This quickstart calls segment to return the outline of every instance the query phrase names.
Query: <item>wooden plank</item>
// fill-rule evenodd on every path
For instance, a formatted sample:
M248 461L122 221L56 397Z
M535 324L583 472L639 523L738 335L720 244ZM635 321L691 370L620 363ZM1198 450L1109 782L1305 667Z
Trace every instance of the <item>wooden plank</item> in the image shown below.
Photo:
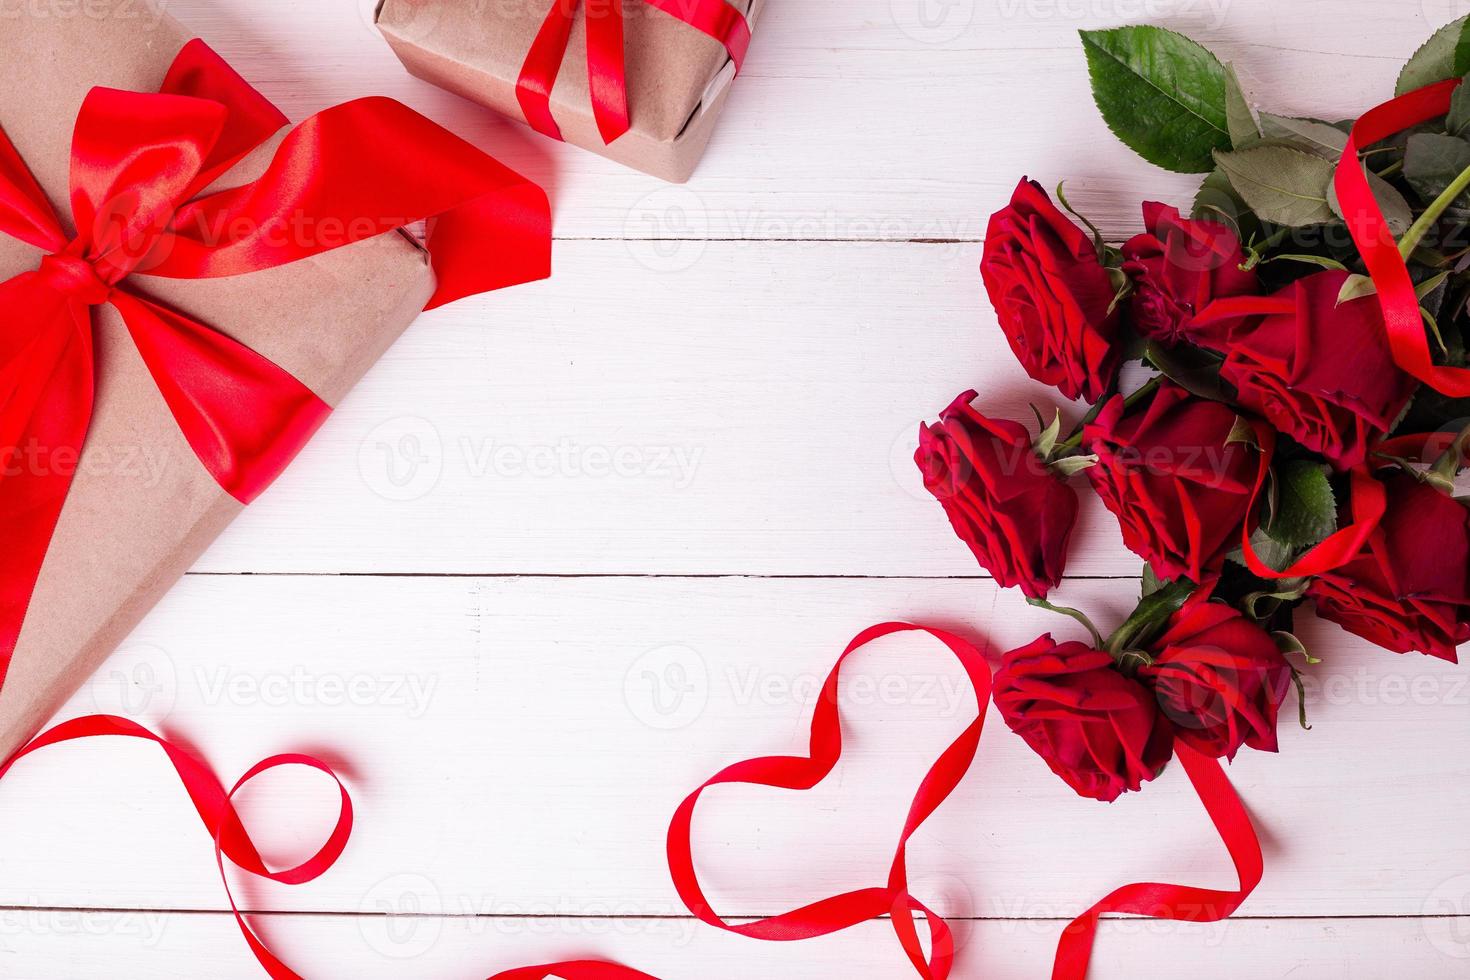
M688 189L674 190L580 150L555 144L406 75L371 26L372 0L311 4L287 0L172 0L170 10L213 44L295 118L343 99L369 94L394 95L450 126L554 189L561 236L893 239L974 238L1023 173L1052 185L1066 178L1073 198L1114 235L1133 234L1139 222L1137 202L1149 197L1186 204L1199 180L1160 172L1139 160L1110 135L1092 104L1076 30L1138 22L1159 23L1190 33L1236 64L1260 102L1283 112L1333 118L1357 114L1391 95L1398 68L1435 28L1465 12L1454 0L1395 5L1363 0L1328 5L1257 0L953 0L789 0L772 3L706 163Z
M984 410L1034 424L1029 403L1051 412L1057 392L1028 381L996 327L978 280L976 246L695 243L698 259L677 274L647 263L621 242L561 243L557 279L455 306L423 318L354 393L280 484L246 514L198 566L207 571L626 574L982 575L923 486L912 460L918 428L967 388L979 389ZM1122 548L1116 523L1087 492L1090 504L1072 547L1072 574L1136 575L1141 563Z
M228 780L266 755L300 748L324 753L349 772L361 816L343 864L311 886L242 888L247 904L267 909L350 912L403 875L428 885L444 910L501 912L548 906L558 915L613 907L634 916L679 914L662 855L666 822L682 796L719 767L747 756L803 751L812 697L843 644L869 623L904 617L986 634L998 652L1048 631L1071 636L1081 630L981 581L190 577L70 706L67 714L122 710L191 738ZM1307 625L1302 636L1327 663L1313 670L1310 733L1285 718L1279 758L1247 751L1230 770L1266 842L1268 876L1246 911L1252 915L1425 915L1439 889L1470 872L1459 804L1470 765L1454 747L1470 737L1466 674L1448 663L1376 652L1325 625ZM849 755L828 785L803 796L734 788L711 793L696 822L701 866L716 906L729 914L765 914L847 888L879 883L919 775L974 711L956 668L932 641L895 637L856 659L848 679ZM1068 917L1125 880L1159 880L1227 887L1233 880L1224 852L1178 770L1110 807L1077 798L993 718L972 776L920 834L910 853L915 892L949 912L1015 918ZM100 743L52 748L17 767L0 793L0 905L221 909L223 900L205 836L158 753L145 745ZM330 791L317 776L284 774L247 793L249 812L270 861L297 859L323 839L333 817ZM1130 605L1117 582L1071 582L1056 598L1086 608L1107 629Z
M403 977L483 977L502 969L581 956L611 956L667 980L701 977L777 976L794 980L826 980L832 976L903 977L910 969L886 923L873 922L831 937L800 943L762 943L725 934L687 920L459 917L309 916L269 916L256 920L278 953L305 976L396 980ZM1279 978L1306 976L1451 978L1463 976L1469 918L1369 920L1240 920L1214 925L1121 921L1106 923L1089 975L1096 980L1173 975L1187 962L1198 975ZM255 980L260 974L228 916L215 914L43 911L0 911L1 947L8 977L150 977ZM958 922L955 976L1026 980L1047 974L1059 922Z

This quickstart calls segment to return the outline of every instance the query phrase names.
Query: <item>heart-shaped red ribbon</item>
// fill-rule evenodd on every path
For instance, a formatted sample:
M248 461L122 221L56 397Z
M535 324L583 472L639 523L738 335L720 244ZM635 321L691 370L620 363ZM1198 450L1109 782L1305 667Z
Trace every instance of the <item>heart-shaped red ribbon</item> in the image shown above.
M673 883L691 913L709 925L752 938L788 942L829 934L889 914L898 939L919 976L927 980L946 980L953 965L954 945L948 923L907 891L906 846L911 837L966 776L979 744L992 687L992 673L979 648L948 631L902 623L884 623L863 631L843 651L824 684L812 719L809 756L756 758L727 767L694 791L678 808L668 832L667 849ZM713 786L738 782L805 792L829 776L843 753L838 694L841 669L848 657L871 642L895 633L924 632L943 642L963 666L980 703L976 717L929 769L912 803L885 886L860 889L829 897L795 910L748 923L732 925L715 913L703 892L694 865L691 840L693 812L703 792ZM1084 980L1100 916L1112 912L1202 922L1228 918L1261 881L1261 852L1249 818L1218 763L1178 743L1176 754L1228 849L1240 878L1240 889L1228 892L1164 884L1137 884L1120 887L1071 923L1064 931L1054 963L1054 980ZM915 913L923 915L929 927L930 952L926 956L915 924Z

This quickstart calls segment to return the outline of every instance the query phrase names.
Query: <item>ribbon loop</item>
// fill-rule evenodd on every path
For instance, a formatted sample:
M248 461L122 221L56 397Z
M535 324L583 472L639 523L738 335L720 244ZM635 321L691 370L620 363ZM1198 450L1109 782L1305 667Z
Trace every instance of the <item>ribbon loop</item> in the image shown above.
M302 980L261 942L238 908L223 863L225 856L247 873L285 884L300 884L314 879L330 868L342 854L354 823L350 794L331 768L317 759L301 754L277 755L254 766L227 793L207 765L185 749L130 720L115 716L100 715L77 718L57 725L22 747L0 769L2 779L20 760L42 748L92 737L130 737L154 743L166 754L214 843L216 862L236 924L256 958L272 980ZM340 793L339 818L327 841L317 853L294 868L273 873L266 867L233 805L234 797L248 782L266 772L288 766L302 766L318 770L332 779Z
M625 0L591 0L585 14L587 71L593 115L604 144L612 144L631 128L625 57ZM516 83L517 100L530 127L557 141L565 139L551 111L550 98L568 50L574 19L582 0L551 0L548 12L526 56ZM640 0L722 43L739 73L749 47L751 32L747 17L727 0Z

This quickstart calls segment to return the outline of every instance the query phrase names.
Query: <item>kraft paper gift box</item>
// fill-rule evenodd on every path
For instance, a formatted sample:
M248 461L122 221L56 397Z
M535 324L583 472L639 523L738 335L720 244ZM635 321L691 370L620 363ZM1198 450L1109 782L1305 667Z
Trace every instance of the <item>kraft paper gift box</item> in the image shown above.
M202 466L171 415L113 306L93 309L97 389L91 428L28 611L0 697L0 757L8 756L61 706L243 508ZM128 280L142 292L252 347L295 376L329 405L335 405L422 310L436 287L427 253L399 230L278 268L230 278L182 281L135 274ZM189 34L140 0L89 0L68 17L51 8L5 18L0 40L0 122L64 223L69 223L68 174L73 126L84 97L93 85L155 93ZM40 251L0 234L0 282L37 267ZM216 190L259 178L281 138L279 134L218 180ZM0 331L19 328L2 312Z
M566 141L667 181L682 183L690 179L707 147L735 82L736 67L725 47L712 37L641 0L624 0L626 75L631 129L611 143L604 143L593 114L586 53L586 18L589 3L607 6L607 0L585 0L577 11L565 57L550 96L552 114ZM381 0L377 14L377 26L410 73L519 121L527 121L517 96L517 78L551 4L570 0ZM754 29L765 0L727 0Z

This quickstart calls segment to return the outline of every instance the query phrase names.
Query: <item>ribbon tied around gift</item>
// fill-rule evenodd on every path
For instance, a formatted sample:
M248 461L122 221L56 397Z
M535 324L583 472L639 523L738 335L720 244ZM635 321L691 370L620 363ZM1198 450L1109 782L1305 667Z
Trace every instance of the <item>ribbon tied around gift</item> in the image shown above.
M116 310L170 412L199 461L225 491L247 504L268 487L326 419L330 406L281 366L215 328L150 297L137 275L186 280L242 275L279 267L429 218L427 245L438 286L427 307L549 275L551 237L549 203L540 188L410 109L387 98L363 99L323 111L284 136L260 179L213 193L205 190L288 124L284 116L200 40L182 48L157 94L94 88L86 95L75 123L70 164L70 233L9 137L0 131L0 233L40 250L37 268L0 284L0 532L8 547L0 570L0 685L4 680L91 423L97 380L92 311L107 304ZM54 462L21 461L22 454L46 453Z
M751 30L747 17L726 0L585 0L586 55L591 104L599 132L605 144L613 143L630 129L631 123L624 52L626 3L641 3L665 13L722 43L737 71L741 69L751 41ZM558 141L564 139L550 108L551 95L569 47L575 16L584 0L551 0L549 10L527 55L517 81L517 98L529 126Z

